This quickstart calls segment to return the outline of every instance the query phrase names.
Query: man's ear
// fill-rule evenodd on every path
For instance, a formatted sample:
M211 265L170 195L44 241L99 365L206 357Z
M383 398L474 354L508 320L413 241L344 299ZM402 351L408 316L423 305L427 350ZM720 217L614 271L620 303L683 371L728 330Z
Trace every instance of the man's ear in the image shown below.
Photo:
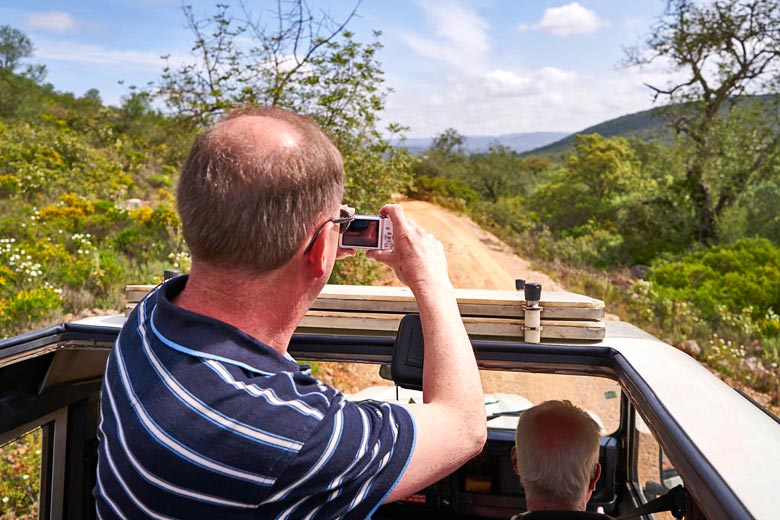
M328 223L315 239L309 252L306 257L307 263L312 269L314 275L318 278L324 276L327 271L327 244L329 236L330 228L333 224L332 223Z
M590 480L589 484L588 491L593 492L600 477L601 473L601 465L597 462L594 469L593 475Z

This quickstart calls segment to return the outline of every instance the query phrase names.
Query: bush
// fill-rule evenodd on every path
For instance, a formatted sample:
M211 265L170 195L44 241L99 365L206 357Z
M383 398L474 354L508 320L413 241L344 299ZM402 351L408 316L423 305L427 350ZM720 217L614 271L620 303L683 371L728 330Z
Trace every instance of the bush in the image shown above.
M519 196L508 198L501 198L496 203L484 202L480 203L475 206L472 213L473 218L482 225L492 229L503 228L502 235L513 234L522 234L533 229L538 225L531 214L525 210L523 198Z
M8 197L15 194L19 191L20 186L20 182L18 178L14 175L10 174L0 175L0 197Z
M765 239L742 239L733 244L717 246L704 251L693 253L674 261L660 261L654 264L651 271L650 280L658 289L660 298L689 302L700 310L704 318L718 322L735 325L739 320L735 316L742 316L755 322L759 328L756 332L770 333L776 329L773 318L767 316L776 309L780 309L780 249Z
M778 202L780 198L780 178L765 181L751 186L739 195L734 205L726 210L718 221L718 236L726 242L732 242L744 237L763 237L780 246L780 206Z
M409 196L420 200L424 200L443 205L452 209L460 210L464 210L475 205L479 199L477 192L472 189L467 183L459 179L443 177L432 177L424 175L415 179L414 184L406 191Z
M12 511L11 516L1 516L5 518L37 518L40 487L41 447L42 431L37 429L0 447L0 511Z

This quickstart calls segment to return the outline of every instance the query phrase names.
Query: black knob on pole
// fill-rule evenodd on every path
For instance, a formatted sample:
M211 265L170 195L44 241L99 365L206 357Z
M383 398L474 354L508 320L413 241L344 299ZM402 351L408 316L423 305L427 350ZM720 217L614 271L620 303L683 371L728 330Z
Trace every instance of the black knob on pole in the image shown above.
M525 285L525 280L523 279L516 279L515 282L515 286L517 291L520 291L524 289Z
M542 288L540 283L525 283L524 287L525 295L525 300L528 302L536 302L540 301L541 297L541 292Z

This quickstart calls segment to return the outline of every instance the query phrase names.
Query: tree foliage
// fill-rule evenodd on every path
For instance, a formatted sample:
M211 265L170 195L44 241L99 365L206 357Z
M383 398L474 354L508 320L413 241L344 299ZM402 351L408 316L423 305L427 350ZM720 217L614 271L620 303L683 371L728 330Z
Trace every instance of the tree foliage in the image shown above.
M429 152L438 154L447 159L456 159L465 156L464 147L466 138L454 128L448 128L442 133L434 137Z
M701 314L711 320L720 320L725 316L745 313L752 318L767 335L776 336L780 333L780 320L775 312L780 306L780 249L765 239L740 239L732 244L716 246L705 250L692 253L672 261L659 261L653 267L649 280L671 300L690 301Z
M696 238L704 243L716 239L716 219L734 203L738 194L753 180L765 175L780 151L780 125L766 123L752 138L742 164L723 169L720 162L728 156L729 140L740 135L745 128L731 120L736 108L743 103L745 94L777 94L780 90L780 4L773 0L714 0L710 2L691 0L668 0L666 10L643 47L630 50L627 63L641 65L657 59L663 59L682 75L682 79L663 86L650 86L657 98L679 104L673 122L676 132L689 142L691 149L687 161L684 186L696 214ZM776 108L771 111L753 114L764 118L777 118Z
M6 76L13 73L17 73L31 79L36 82L42 82L46 74L46 69L44 65L38 64L28 64L22 72L18 72L17 69L23 59L33 56L34 47L28 36L20 30L7 25L2 25L0 28L0 75Z
M32 56L34 47L28 36L20 30L7 25L2 25L0 28L0 68L5 72L13 73L16 69L22 59L27 58Z
M336 22L327 14L313 12L303 0L279 3L276 11L264 11L257 17L244 6L237 15L226 5L218 4L215 14L200 19L191 6L184 7L185 20L194 37L193 62L176 68L167 65L158 84L149 93L152 97L162 99L177 117L198 126L209 122L233 107L244 105L276 105L312 116L334 140L344 156L348 178L347 195L349 202L363 211L377 211L380 203L389 199L391 193L402 190L409 181L410 156L391 147L378 128L379 118L388 90L383 87L383 73L378 58L380 33L374 31L372 43L361 43L346 27L355 13L354 9L342 22ZM392 135L402 130L396 124L387 128Z
M205 124L233 107L245 105L275 105L310 115L338 138L373 128L383 106L382 73L376 54L381 48L376 31L372 44L359 43L346 27L354 15L354 11L338 24L328 14L315 15L303 0L291 2L279 2L277 11L264 10L257 17L244 6L237 15L228 5L218 4L215 13L200 19L190 5L183 8L186 24L194 38L192 61L177 68L167 65L153 95L162 99L173 113L200 125Z
M649 191L652 181L643 176L628 141L621 138L606 139L596 134L577 136L573 153L568 156L564 166L539 187L534 196L537 209L542 221L556 231L571 230L585 225L590 221L597 221L602 225L617 225L618 208L624 201L625 197L636 192L643 193Z
M519 193L518 187L523 179L524 165L518 154L507 147L498 143L494 143L490 146L487 154L473 156L468 173L468 182L486 201L495 202L504 197L510 197Z
M521 157L517 152L497 142L491 144L487 152L468 155L464 149L465 137L452 127L433 138L429 149L415 166L414 171L418 179L422 177L430 178L441 177L467 184L484 202L495 203L504 198L528 194L551 164L549 160L539 157ZM457 192L461 191L457 183L439 182L435 183L446 191ZM434 185L425 180L430 188Z
M420 161L414 164L414 174L416 178L425 177L429 178L442 177L453 179L457 178L462 179L468 158L464 148L465 137L453 128L449 128L432 139L430 148L426 152Z

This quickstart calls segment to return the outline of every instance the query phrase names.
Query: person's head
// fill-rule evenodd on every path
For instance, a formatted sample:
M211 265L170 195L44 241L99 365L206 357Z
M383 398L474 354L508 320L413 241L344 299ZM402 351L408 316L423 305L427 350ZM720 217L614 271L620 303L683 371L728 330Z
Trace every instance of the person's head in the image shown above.
M287 263L301 247L314 227L324 219L337 216L344 189L343 162L339 151L313 120L278 107L262 107L236 110L197 137L181 172L177 188L177 206L182 224L182 230L194 261L201 261L215 267L239 269L258 274L276 269Z
M516 432L515 459L516 469L524 488L529 511L535 504L542 504L548 509L584 509L594 489L600 473L598 461L600 434L600 427L586 412L567 401L547 401L521 412Z

